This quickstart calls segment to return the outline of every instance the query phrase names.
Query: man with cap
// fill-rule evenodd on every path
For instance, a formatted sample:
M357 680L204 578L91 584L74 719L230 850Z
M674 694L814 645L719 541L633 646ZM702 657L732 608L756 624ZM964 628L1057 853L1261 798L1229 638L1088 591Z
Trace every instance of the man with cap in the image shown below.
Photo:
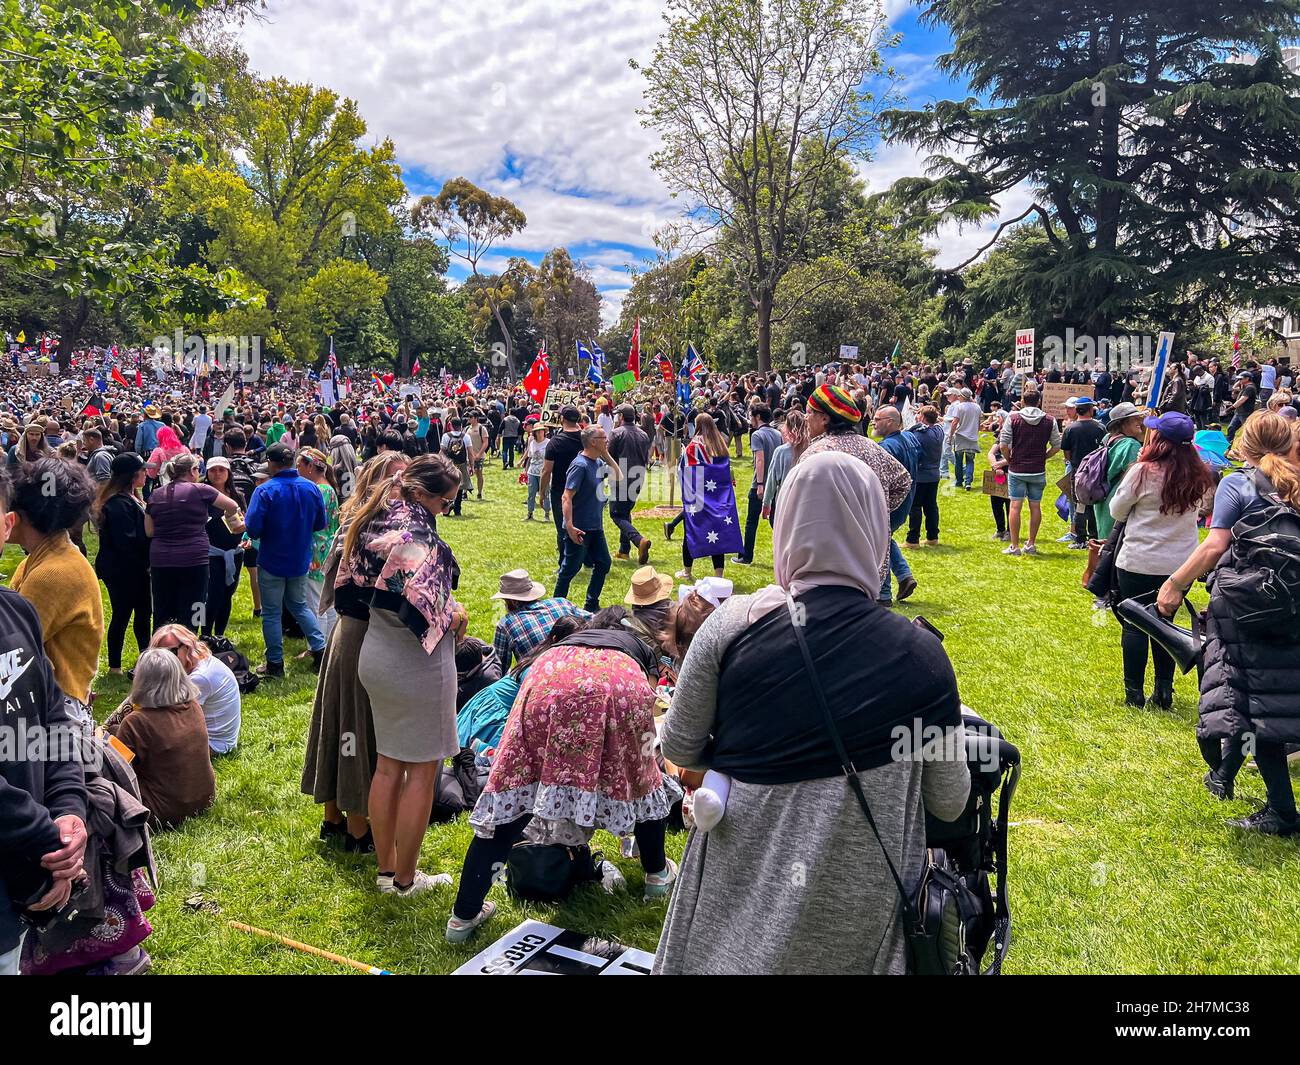
M1071 400L1075 417L1067 426L1063 433L1061 447L1068 465L1067 472L1072 477L1086 456L1100 448L1108 432L1094 416L1094 406L1090 397L1084 396ZM1072 549L1086 550L1090 536L1096 538L1098 531L1093 509L1089 506L1077 504L1071 490L1070 497L1070 534L1066 540Z
M558 559L563 563L566 536L564 531L562 502L569 466L583 449L580 430L581 414L576 406L570 404L563 407L559 412L561 431L553 435L547 442L538 493L544 497L549 490L552 517L556 523Z
M958 392L957 402L950 406L947 413L952 419L949 430L949 446L954 456L954 480L957 487L970 491L973 485L976 452L979 448L979 425L984 412L978 403L974 402L970 388L961 388Z
M556 621L565 616L575 617L585 622L591 615L564 598L546 598L544 586L530 577L526 569L518 569L503 575L499 582L499 591L491 598L503 603L506 613L497 623L493 641L503 674L509 670L513 661L521 660L546 639Z
M864 462L879 477L891 514L907 500L912 490L912 480L905 467L878 444L855 431L862 416L861 410L846 391L834 385L822 385L811 394L807 406L807 423L811 441L803 457L827 451L836 451L850 454Z
M263 605L262 626L268 660L258 671L269 677L284 677L282 610L286 606L306 636L316 671L326 642L317 618L308 603L306 581L312 558L314 533L326 528L327 516L322 494L313 483L297 473L293 450L284 444L272 444L266 451L268 480L254 490L244 522L248 537L259 540L258 555L259 583Z

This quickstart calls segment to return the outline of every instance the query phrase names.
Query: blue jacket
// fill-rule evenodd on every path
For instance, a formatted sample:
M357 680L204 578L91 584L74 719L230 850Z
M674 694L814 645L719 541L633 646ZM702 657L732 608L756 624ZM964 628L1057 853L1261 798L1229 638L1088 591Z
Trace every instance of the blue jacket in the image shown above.
M889 435L881 440L881 447L901 463L907 470L911 478L911 487L906 498L890 516L891 529L896 530L908 517L915 494L915 487L922 458L922 447L915 435L909 432L898 431Z
M137 430L135 441L135 453L147 458L157 446L157 433L163 425L161 421L150 418L142 422Z
M248 536L259 541L258 566L274 576L289 578L304 576L309 571L312 555L313 533L325 529L327 521L322 493L316 485L302 477L294 470L283 470L254 490L246 515L245 522Z
M914 476L914 482L924 484L940 482L940 467L945 435L943 427L939 424L927 425L919 421L909 431L921 445L922 453L918 469Z

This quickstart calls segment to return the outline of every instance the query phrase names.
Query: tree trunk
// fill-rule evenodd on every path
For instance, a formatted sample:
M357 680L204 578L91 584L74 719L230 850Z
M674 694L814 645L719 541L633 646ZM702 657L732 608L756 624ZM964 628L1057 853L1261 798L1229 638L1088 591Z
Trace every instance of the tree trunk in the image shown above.
M72 353L79 343L81 334L89 315L89 301L84 295L77 298L61 317L60 326L60 340L56 358L61 373L69 369Z
M773 298L771 292L765 289L760 294L756 304L757 324L757 369L760 374L765 374L771 370L771 321L773 309Z
M410 376L410 339L404 335L399 338L399 378L405 378Z
M511 381L515 380L516 374L514 358L514 349L512 336L507 328L502 315L500 306L494 303L493 308L494 317L498 325L506 351L507 371Z

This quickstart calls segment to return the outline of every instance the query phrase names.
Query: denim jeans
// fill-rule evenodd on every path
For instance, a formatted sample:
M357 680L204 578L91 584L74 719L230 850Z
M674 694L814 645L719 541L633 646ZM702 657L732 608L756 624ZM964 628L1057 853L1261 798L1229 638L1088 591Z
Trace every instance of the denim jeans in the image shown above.
M536 507L540 484L540 475L529 475L527 481L528 496L527 501L527 515L532 516ZM550 498L549 493L542 497L541 501L545 517L548 521L551 516Z
M897 577L900 583L913 574L904 554L895 540L891 537L889 544L889 563L883 580L879 597L881 601L887 602L892 600L891 575Z
M311 651L324 650L325 639L317 619L307 600L307 575L289 578L274 575L262 567L259 571L259 583L263 605L262 626L268 662L283 663L282 609L286 606L305 634Z
M583 544L575 543L566 536L562 562L554 593L554 598L567 598L571 581L579 572L589 556L593 564L584 608L593 613L600 609L599 602L605 579L612 565L612 560L603 528L582 531L584 536Z
M969 486L973 485L976 451L963 449L956 451L954 460L955 480L958 486Z

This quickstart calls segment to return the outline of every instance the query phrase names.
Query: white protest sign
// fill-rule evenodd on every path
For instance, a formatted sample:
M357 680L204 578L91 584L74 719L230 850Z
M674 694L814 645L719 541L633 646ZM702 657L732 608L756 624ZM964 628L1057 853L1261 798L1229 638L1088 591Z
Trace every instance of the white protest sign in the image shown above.
M858 356L859 348L855 345L841 345L839 351L841 360L856 360Z
M1028 375L1034 373L1036 348L1035 341L1035 329L1018 329L1016 333L1014 366L1016 373Z

